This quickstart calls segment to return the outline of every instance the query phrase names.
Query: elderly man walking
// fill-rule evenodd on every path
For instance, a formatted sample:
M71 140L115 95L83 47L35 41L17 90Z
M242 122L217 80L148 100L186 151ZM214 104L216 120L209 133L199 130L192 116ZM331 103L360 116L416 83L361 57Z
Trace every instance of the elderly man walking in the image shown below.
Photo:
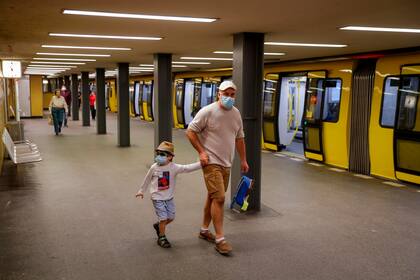
M225 194L227 190L229 181L231 167L235 152L235 147L240 157L241 163L241 171L245 173L249 170L246 158L245 145L242 118L238 109L234 106L236 91L236 87L234 83L230 81L220 83L218 95L218 101L211 104L201 109L197 114L193 120L188 126L187 135L191 143L198 153L203 169L204 179L208 192L204 210L204 214L202 226L200 230L199 237L208 241L216 243L215 248L220 254L229 254L232 250L231 245L225 240L223 228L224 208ZM215 232L215 237L209 230L210 221L213 221Z

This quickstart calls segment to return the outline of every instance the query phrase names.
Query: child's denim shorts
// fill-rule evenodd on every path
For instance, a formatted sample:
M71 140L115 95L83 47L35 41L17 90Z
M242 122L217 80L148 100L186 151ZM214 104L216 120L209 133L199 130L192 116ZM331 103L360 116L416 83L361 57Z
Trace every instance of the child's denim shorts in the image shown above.
M175 217L175 206L174 201L175 200L172 199L168 200L152 200L155 210L157 216L159 221L167 220L169 219L173 220Z

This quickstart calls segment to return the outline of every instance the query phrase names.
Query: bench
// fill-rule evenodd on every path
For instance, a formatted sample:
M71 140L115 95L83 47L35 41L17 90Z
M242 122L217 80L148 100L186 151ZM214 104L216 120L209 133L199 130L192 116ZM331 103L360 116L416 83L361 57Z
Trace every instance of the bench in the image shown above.
M12 161L16 164L36 162L41 161L42 159L41 155L38 149L37 145L27 140L21 141L13 141L7 129L8 128L4 128L2 138L4 144Z

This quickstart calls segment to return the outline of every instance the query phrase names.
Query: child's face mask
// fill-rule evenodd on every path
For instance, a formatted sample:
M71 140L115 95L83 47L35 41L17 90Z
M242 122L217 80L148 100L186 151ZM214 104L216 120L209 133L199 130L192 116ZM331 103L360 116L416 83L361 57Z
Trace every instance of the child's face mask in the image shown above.
M155 157L155 160L158 165L163 165L167 163L168 162L168 158L167 155L161 153L159 154Z

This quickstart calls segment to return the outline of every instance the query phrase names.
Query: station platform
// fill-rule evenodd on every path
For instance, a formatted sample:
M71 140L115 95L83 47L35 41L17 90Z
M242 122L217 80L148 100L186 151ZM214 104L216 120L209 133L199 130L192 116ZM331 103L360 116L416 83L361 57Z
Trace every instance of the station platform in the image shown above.
M384 180L368 177L364 178L323 165L279 154L262 152L262 200L263 210L260 214L239 216L226 210L225 225L226 237L234 248L232 256L224 257L218 254L212 245L197 238L206 192L201 172L179 175L177 182L176 200L177 218L168 228L167 235L174 248L166 249L158 247L154 230L155 215L148 195L142 200L134 197L153 159L153 124L131 119L131 148L117 148L116 115L109 113L107 119L108 135L97 135L94 121L91 127L82 127L81 122L69 121L69 128L64 128L61 136L56 137L45 119L25 119L25 135L37 144L43 156L43 162L16 166L6 165L0 186L0 279L212 279L352 279L411 279L420 279L420 188L403 184L384 184ZM197 160L197 155L186 138L184 130L174 130L175 163L190 163Z

